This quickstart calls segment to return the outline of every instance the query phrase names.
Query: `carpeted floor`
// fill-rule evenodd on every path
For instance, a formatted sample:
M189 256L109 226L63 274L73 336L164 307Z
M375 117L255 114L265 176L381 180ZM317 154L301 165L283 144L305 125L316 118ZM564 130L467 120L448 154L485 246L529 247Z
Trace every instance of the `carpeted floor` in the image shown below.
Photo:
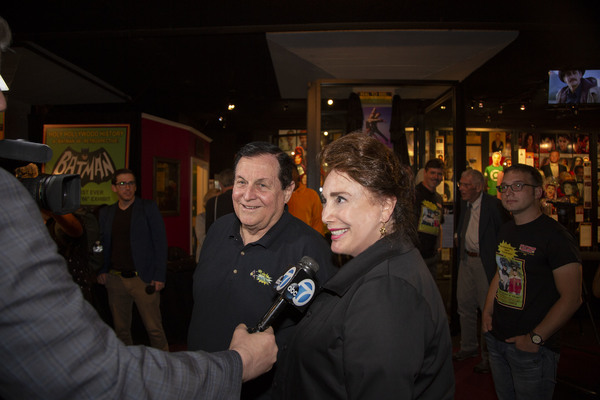
M589 319L584 316L572 319L562 330L562 347L556 386L553 400L585 400L600 399L600 346L594 333L593 327ZM494 389L493 380L491 374L479 374L474 372L473 367L482 359L478 357L458 362L454 361L456 390L455 395L455 400L492 400L497 399ZM459 337L453 337L454 351L459 351ZM597 329L600 321L596 320Z
M477 357L461 361L454 361L455 377L455 400L463 399L467 400L495 400L497 397L494 390L493 381L491 374L480 374L473 372L473 367L481 361L481 357ZM454 351L458 351L459 347L455 347Z

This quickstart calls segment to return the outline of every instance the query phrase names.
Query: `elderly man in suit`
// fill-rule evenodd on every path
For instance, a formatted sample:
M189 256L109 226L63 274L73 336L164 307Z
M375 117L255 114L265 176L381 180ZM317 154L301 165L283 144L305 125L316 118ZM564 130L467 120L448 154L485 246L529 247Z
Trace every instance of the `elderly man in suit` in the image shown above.
M497 244L497 235L502 224L509 219L508 215L497 198L484 192L486 185L485 179L481 172L471 169L463 172L460 179L459 188L461 195L461 215L455 236L456 246L460 255L457 286L458 313L460 317L461 335L461 349L453 355L453 360L460 361L478 356L478 347L477 310L483 310L489 285L496 272L495 251ZM484 373L489 373L489 363L486 349L482 341L482 361L474 367L475 372Z

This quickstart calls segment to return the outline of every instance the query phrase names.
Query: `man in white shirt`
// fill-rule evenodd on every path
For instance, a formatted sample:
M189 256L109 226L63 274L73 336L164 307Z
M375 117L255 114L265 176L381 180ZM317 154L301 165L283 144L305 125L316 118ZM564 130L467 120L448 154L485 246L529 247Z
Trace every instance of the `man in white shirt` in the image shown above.
M452 356L455 361L459 361L478 356L478 347L477 310L483 311L489 284L496 272L495 253L497 242L496 236L502 224L508 219L508 215L497 198L483 192L486 185L483 175L478 170L465 170L460 178L459 187L462 199L461 204L461 214L455 235L456 247L460 253L460 258L457 283L457 291L458 313L460 317L461 335L461 349ZM482 345L482 361L474 367L475 372L486 373L490 372L487 353L483 340Z

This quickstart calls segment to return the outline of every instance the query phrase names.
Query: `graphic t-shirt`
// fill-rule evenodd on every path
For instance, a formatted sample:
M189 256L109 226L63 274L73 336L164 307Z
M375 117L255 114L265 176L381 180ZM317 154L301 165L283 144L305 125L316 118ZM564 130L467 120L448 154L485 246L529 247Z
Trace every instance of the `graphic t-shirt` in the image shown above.
M495 196L497 195L497 191L496 187L498 183L498 178L499 174L503 171L503 166L496 166L490 165L485 168L484 172L484 176L487 182L488 190L487 188L487 193L491 195Z
M581 262L579 251L574 238L560 223L543 214L532 222L522 225L516 225L512 220L501 227L498 238L499 242L496 255L499 277L499 283L494 304L492 334L502 342L507 338L528 333L542 320L559 297L554 281L553 270L570 263ZM552 346L552 338L544 338L547 345Z
M436 253L438 237L441 231L441 225L443 222L443 202L441 196L436 192L431 192L420 182L416 187L416 198L417 228L419 239L419 244L418 248L424 258L428 258L433 257Z

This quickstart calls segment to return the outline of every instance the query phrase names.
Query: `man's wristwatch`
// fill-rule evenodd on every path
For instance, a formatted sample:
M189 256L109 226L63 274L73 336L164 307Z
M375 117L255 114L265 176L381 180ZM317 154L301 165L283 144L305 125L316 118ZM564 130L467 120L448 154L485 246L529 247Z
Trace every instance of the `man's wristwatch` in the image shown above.
M533 344L539 345L543 345L544 343L544 342L541 336L538 334L532 331L531 333L530 331L530 337Z

